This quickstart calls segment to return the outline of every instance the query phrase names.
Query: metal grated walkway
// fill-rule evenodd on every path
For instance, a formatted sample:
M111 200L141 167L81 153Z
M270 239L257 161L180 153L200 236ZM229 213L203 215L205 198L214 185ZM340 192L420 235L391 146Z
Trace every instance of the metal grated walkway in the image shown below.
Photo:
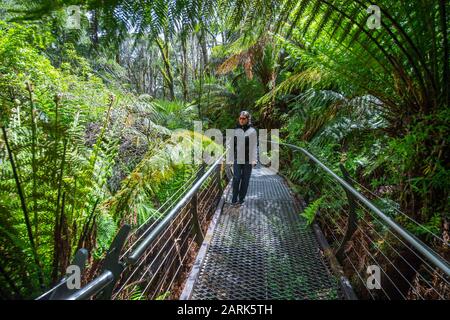
M319 245L311 228L307 226L304 219L300 215L301 207L291 193L286 183L280 176L271 174L269 169L256 167L253 171L245 203L239 208L230 208L231 192L228 193L223 210L217 220L211 239L204 238L209 243L201 263L199 263L197 272L189 278L193 283L187 298L194 299L237 299L241 300L254 299L340 299L338 279L333 276L319 249Z

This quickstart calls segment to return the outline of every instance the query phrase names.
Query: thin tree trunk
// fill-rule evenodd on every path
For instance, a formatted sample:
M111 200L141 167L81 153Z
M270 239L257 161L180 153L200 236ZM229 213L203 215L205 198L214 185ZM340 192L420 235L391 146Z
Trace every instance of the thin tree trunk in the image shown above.
M40 264L36 248L32 230L31 222L30 222L28 210L26 204L25 198L19 178L17 172L17 168L15 164L14 158L10 147L5 127L2 127L2 132L10 162L12 168L15 181L19 197L21 203L21 207L24 215L25 223L30 244L35 264L36 264L38 275L38 279L41 287L43 287L44 282L43 275Z
M187 59L187 48L186 37L182 36L181 42L182 48L182 64L183 72L182 76L183 96L183 101L187 103L188 97L188 85L187 78L188 72Z
M169 60L168 51L168 40L166 40L163 44L163 42L160 38L156 38L156 42L160 50L163 61L164 67L164 69L161 68L161 72L166 83L169 91L169 100L173 101L174 99L174 88L173 77L171 69L171 65Z
M443 94L443 106L447 106L449 99L449 92L448 88L449 82L449 50L447 30L448 26L447 19L446 7L447 3L445 0L441 0L439 4L440 12L440 21L442 34L443 58L442 82L443 91L442 96Z
M201 69L199 81L199 90L197 108L198 106L198 112L199 120L202 121L202 117L201 106L203 91L203 81L204 73Z
M38 236L38 223L37 200L37 186L36 182L37 178L36 174L37 170L36 159L36 134L35 111L33 97L33 89L31 83L27 81L26 87L27 85L27 90L29 95L30 105L31 130L32 135L31 144L31 152L32 160L31 158L32 174L32 192L33 204L34 222L35 234L34 232L36 243L39 243Z
M60 173L58 179L58 185L56 206L55 215L54 240L53 264L52 265L52 281L55 282L58 280L58 271L60 263L60 257L62 244L61 243L61 236L62 226L60 222L61 218L60 211L60 205L61 199L64 169L66 153L66 148L67 144L64 140L64 146L63 155L60 166Z
M201 49L203 66L203 70L206 71L208 70L207 65L208 67L208 54L206 40L206 33L203 24L200 31L200 33L199 40Z
M95 52L97 51L99 43L98 30L99 30L98 11L100 9L94 9L92 15L92 21L91 34L91 38L92 46Z

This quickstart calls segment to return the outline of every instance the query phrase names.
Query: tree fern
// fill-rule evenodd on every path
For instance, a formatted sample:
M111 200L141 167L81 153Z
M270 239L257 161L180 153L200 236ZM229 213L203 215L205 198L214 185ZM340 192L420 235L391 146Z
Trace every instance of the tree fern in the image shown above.
M300 215L306 219L307 225L311 225L314 221L319 209L323 199L321 198L319 198L315 200L310 204L306 207Z

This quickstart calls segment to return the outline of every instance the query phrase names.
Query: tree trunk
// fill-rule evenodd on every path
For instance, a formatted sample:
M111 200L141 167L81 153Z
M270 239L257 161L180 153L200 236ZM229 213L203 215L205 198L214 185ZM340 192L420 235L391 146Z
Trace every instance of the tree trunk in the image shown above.
M164 68L165 69L161 68L161 72L166 83L169 93L169 100L173 101L175 96L174 93L174 85L173 78L170 61L169 59L168 40L164 41L161 38L157 37L156 42L160 51L163 60Z
M98 10L100 9L94 9L92 12L92 20L91 35L92 49L93 47L94 51L97 51L99 43L98 31L99 27L98 14L99 14Z
M188 76L187 55L187 48L186 37L182 36L181 44L182 46L182 76L183 96L183 100L185 103L188 99L188 84L187 80Z
M447 107L449 100L449 92L448 88L449 78L449 50L447 30L448 26L446 7L446 0L441 0L439 4L440 11L440 15L441 31L443 35L442 39L443 55L443 59L442 82L443 90L442 97L443 105Z
M202 24L199 37L199 41L201 49L202 56L203 68L201 68L207 72L208 68L207 69L208 63L208 54L206 40L206 33L203 25Z

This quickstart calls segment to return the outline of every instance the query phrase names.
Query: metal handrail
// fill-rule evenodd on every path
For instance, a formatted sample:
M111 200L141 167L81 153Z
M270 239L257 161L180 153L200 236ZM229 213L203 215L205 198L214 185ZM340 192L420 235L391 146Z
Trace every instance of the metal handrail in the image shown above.
M128 264L132 264L136 263L145 251L164 229L183 206L188 203L192 196L199 190L203 183L214 171L217 165L221 163L224 157L223 153L205 173L202 177L198 179L196 183L192 186L191 190L185 194L182 198L166 216L155 228L138 246L126 259Z
M103 273L94 279L85 286L68 297L64 300L82 300L87 299L102 291L104 289L110 284L111 284L114 279L113 273L106 269Z
M139 244L128 256L126 256L123 262L119 261L115 264L120 265L120 269L112 271L107 268L104 268L103 272L84 286L68 296L59 297L60 299L69 300L79 300L88 299L101 292L106 288L113 285L117 279L117 274L121 273L125 267L135 264L142 256L153 242L164 230L173 218L175 218L177 214L191 199L199 190L203 184L214 172L218 165L220 165L224 159L226 152L225 151L194 184L190 190L184 195L170 211L156 226ZM58 289L65 281L61 281L59 284L46 293L36 299L39 300L48 297L50 293ZM113 248L112 251L120 249L117 248ZM128 231L124 233L128 236Z
M118 278L117 274L121 273L125 267L135 264L142 257L145 252L176 216L179 211L184 207L199 190L203 184L213 173L217 166L223 162L226 150L195 183L192 187L170 211L156 226L137 246L123 261L117 261L116 265L120 265L120 269L105 267L101 274L80 289L69 295L61 298L67 300L75 300L88 299L101 292L111 290ZM448 276L450 276L450 268L448 262L440 257L429 247L395 222L373 204L364 196L355 189L346 181L335 173L308 151L301 147L286 143L267 140L265 141L288 147L296 151L300 151L342 186L346 191L357 199L384 221L388 226L394 230L409 244L416 249L434 265L441 270ZM113 249L120 250L121 246ZM52 291L62 284L58 284ZM47 295L46 293L40 297Z
M373 204L364 196L355 189L342 178L335 173L304 148L294 145L286 143L268 140L266 141L287 147L302 152L307 157L314 162L343 187L346 191L350 192L353 196L359 200L379 217L390 227L394 230L405 240L416 249L433 264L444 272L448 276L450 276L450 267L449 263L436 254L434 250L410 233L390 218Z

